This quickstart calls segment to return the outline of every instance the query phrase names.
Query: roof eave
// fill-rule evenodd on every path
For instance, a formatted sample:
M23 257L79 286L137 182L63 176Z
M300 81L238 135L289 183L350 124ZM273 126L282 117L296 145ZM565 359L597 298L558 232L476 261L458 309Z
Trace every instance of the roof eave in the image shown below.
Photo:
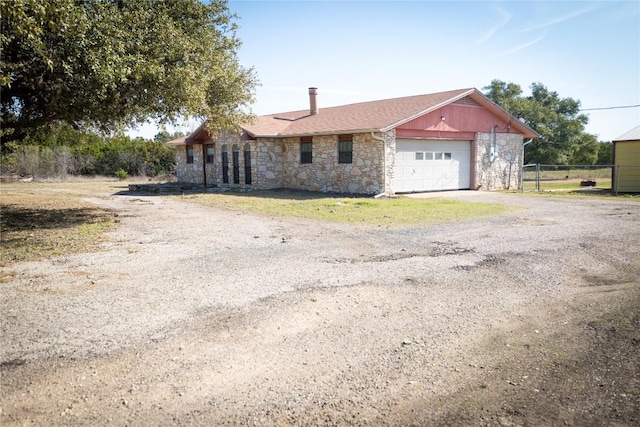
M173 146L177 146L186 145L185 139L187 138L185 137L181 137L176 139L168 141L165 142L165 145Z
M253 137L258 138L292 138L306 136L323 136L343 134L370 133L368 132L381 132L382 130L378 128L367 128L365 129L347 129L326 131L312 132L289 134L252 134Z

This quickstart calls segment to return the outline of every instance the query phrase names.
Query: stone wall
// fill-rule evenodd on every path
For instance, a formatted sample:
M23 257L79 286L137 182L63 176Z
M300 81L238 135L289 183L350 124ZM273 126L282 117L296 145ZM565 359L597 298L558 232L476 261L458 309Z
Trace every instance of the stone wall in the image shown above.
M519 189L520 184L520 173L523 149L523 139L521 135L504 133L478 133L475 141L477 146L476 155L476 182L480 189L485 190ZM491 151L492 146L494 149L494 157L492 160Z
M338 135L313 136L312 141L312 164L300 164L300 138L259 138L255 140L242 140L239 134L232 132L221 132L213 146L215 151L214 164L206 164L207 185L234 188L268 189L287 188L314 191L362 194L393 194L396 152L395 130L384 133L365 133L353 135L353 160L351 164L338 164ZM475 141L477 146L475 159L476 183L482 190L517 189L520 184L520 172L522 157L522 137L516 134L496 133L478 133ZM186 164L186 146L177 146L177 181L204 184L203 162L204 158L203 145L194 143L194 164ZM222 170L222 152L225 145L228 153L229 163L229 183L223 183ZM239 183L233 183L233 155L234 145L239 151ZM245 167L245 154L247 147L251 153L251 184L246 184ZM496 154L495 159L490 158L492 146Z
M193 148L194 154L194 160L192 164L186 164L187 157L186 152L187 146L181 145L176 147L176 174L178 182L184 182L204 185L204 176L206 170L206 186L226 186L236 188L240 188L251 187L245 183L245 175L244 150L248 143L252 152L251 156L252 172L252 181L256 180L254 175L256 167L256 160L254 156L255 147L250 144L255 141L245 141L241 140L239 135L232 132L221 132L218 139L215 143L211 140L205 142L205 144L195 144L187 145ZM229 157L229 184L223 184L222 171L222 150L226 146ZM234 146L238 148L239 152L239 166L240 184L234 184L233 179L233 159L232 155ZM206 163L206 147L214 147L214 163Z
M387 195L394 195L393 185L394 186L396 151L396 131L394 129L376 136L378 138L382 138L382 142L384 147L384 175L385 175L383 192Z
M381 142L372 138L370 134L353 134L353 143L352 164L339 164L338 159L338 135L316 136L312 137L312 163L304 164L300 163L300 138L285 138L281 140L282 166L282 186L286 188L301 189L313 191L366 194L376 194L382 191L384 184L383 147Z
M242 140L238 133L224 130L219 133L214 145L214 165L215 175L212 180L207 183L213 185L220 187L237 188L257 188L255 184L257 182L256 171L257 157L255 141ZM251 172L251 184L246 184L245 161L245 152L247 149L251 152L250 156ZM222 153L226 150L228 157L228 183L223 183L223 157ZM234 179L233 154L236 150L238 153L238 157L239 163L238 168L239 182L235 184Z
M199 184L203 184L204 177L203 168L203 151L202 153L203 146L200 144L195 144L187 146L189 147L193 149L193 164L187 164L187 147L183 145L176 147L176 176L178 181Z
M282 165L285 154L283 150L283 144L281 139L271 138L260 138L255 141L251 141L252 147L256 147L252 154L255 159L254 173L255 177L252 188L263 189L269 189L284 188L283 170Z

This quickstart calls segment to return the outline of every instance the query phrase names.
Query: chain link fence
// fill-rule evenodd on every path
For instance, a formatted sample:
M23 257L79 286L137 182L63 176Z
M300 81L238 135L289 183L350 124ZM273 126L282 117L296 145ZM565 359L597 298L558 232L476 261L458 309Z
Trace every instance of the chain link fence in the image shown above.
M522 190L526 192L535 191L556 191L594 193L602 193L637 192L640 181L640 165L556 165L528 164L523 167L522 175Z
M590 165L547 165L532 164L523 166L522 179L522 191L559 191L593 193L616 193L620 191L629 191L620 185L615 189L615 183L620 181L620 177L625 178L629 176L640 176L640 166Z

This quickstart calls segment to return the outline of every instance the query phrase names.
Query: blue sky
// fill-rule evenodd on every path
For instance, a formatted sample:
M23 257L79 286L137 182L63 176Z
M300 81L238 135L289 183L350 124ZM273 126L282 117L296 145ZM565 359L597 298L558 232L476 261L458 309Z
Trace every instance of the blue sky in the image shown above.
M317 86L319 108L350 103L473 87L481 89L495 79L519 84L528 95L530 83L539 82L562 96L581 100L582 109L640 105L640 1L495 1L257 1L231 0L228 7L239 16L239 37L243 43L238 56L244 66L254 68L261 83L252 110L258 115L308 108L307 87ZM611 140L640 123L640 106L636 108L588 111L590 122L586 130L599 136L599 140Z

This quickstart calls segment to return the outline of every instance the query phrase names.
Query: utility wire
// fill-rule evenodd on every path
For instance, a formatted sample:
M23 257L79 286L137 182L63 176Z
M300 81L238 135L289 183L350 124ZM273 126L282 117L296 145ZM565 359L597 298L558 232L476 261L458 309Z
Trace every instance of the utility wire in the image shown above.
M620 109L629 108L640 107L640 104L636 104L634 105L622 106L606 107L598 108L594 108L582 109L578 111L586 111L603 110Z

